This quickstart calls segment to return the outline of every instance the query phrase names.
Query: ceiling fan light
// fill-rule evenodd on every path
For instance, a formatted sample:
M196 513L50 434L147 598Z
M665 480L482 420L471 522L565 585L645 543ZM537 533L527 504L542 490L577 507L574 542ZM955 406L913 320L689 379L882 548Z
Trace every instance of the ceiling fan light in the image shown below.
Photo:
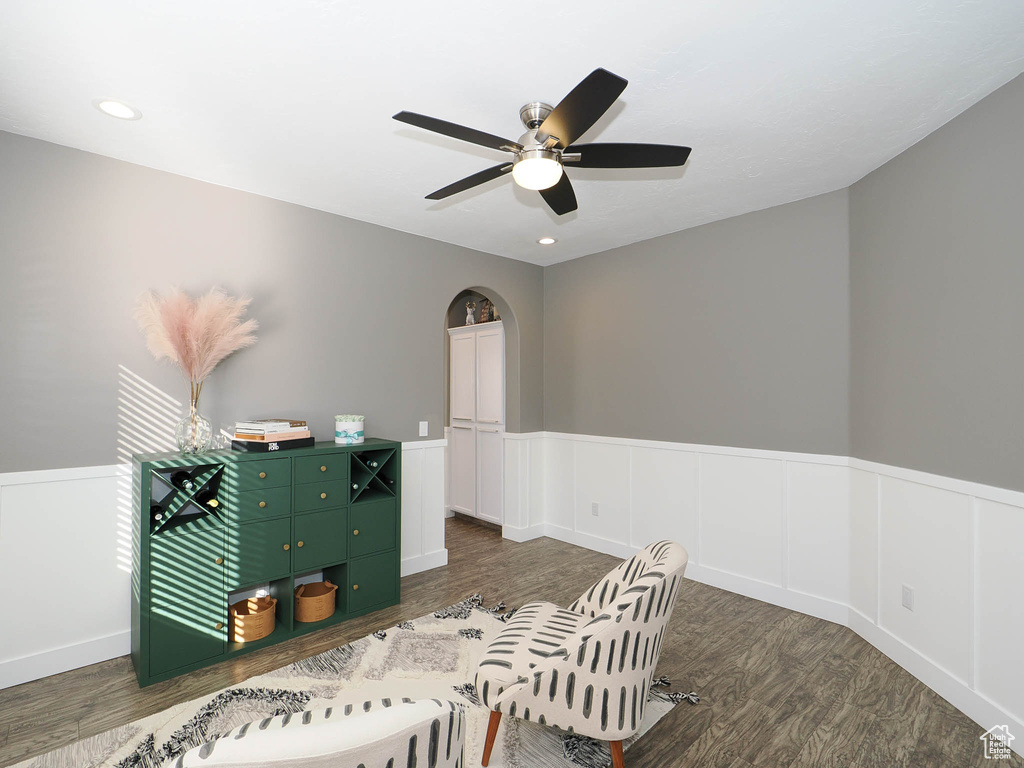
M515 182L522 187L531 190L542 190L547 189L557 184L563 173L562 165L557 158L557 153L549 150L527 150L520 153L515 160L512 172Z

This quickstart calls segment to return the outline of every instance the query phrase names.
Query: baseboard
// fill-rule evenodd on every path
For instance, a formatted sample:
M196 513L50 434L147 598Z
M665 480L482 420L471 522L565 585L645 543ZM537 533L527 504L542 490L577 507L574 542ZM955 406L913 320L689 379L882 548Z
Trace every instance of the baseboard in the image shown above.
M443 549L437 551L401 560L401 574L403 577L435 568L447 565L448 561L448 549Z
M815 617L845 626L847 625L849 609L846 605L834 601L800 592L717 569L692 563L687 566L685 576L692 580Z
M550 523L544 523L543 527L545 536L567 543L573 544L584 548L622 558L628 558L640 550L617 542L588 534L575 531Z
M532 526L522 527L517 527L506 525L502 525L502 534L503 538L520 543L545 536L544 524L537 524Z
M0 662L0 689L6 688L129 654L131 638L129 630L107 636L6 661Z
M525 527L503 526L502 530L503 538L518 542L524 542L544 536L560 541L603 553L623 558L632 556L638 549L629 547L620 543L572 530L549 523L543 523Z
M1024 734L1024 721L1013 717L1006 710L976 691L872 621L855 609L850 608L847 626L905 670L917 678L951 704L985 729L998 725L1006 725L1014 734ZM1022 754L1020 749L1011 745L1014 752Z

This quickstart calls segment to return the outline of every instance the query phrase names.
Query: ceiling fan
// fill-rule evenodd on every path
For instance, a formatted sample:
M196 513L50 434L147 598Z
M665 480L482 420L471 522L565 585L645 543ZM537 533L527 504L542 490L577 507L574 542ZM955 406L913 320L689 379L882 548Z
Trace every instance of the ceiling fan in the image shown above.
M563 171L563 163L583 168L642 168L682 166L692 151L690 147L655 144L621 143L574 144L612 105L627 85L627 80L599 67L585 78L554 108L544 102L531 102L520 109L520 118L527 129L517 142L453 123L407 111L400 112L392 117L402 122L482 146L512 153L512 159L469 176L427 195L425 199L440 200L502 176L510 171L516 183L525 188L539 191L545 201L557 215L563 215L578 209L576 197L569 179Z

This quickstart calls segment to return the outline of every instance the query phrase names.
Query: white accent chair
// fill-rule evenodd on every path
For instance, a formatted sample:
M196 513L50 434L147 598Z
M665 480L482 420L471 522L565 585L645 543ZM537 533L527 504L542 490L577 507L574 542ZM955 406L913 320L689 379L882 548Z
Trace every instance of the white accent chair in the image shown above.
M175 764L175 768L257 768L263 766L300 765L304 768L379 768L414 765L442 768L464 768L465 721L462 707L450 701L433 699L416 701L383 699L363 703L268 718L241 726L184 754Z
M609 742L615 768L623 768L622 741L638 732L666 630L689 556L680 544L664 541L653 544L623 563L583 594L567 610L546 602L526 603L510 620L486 650L476 673L476 690L482 702L491 712L481 765L487 766L502 713Z

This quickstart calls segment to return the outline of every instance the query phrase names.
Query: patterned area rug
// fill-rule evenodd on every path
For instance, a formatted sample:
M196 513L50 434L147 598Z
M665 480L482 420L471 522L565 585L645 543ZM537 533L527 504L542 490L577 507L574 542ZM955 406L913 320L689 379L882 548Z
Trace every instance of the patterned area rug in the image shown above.
M503 603L486 610L478 594L449 607L248 680L243 683L17 764L14 768L159 768L172 765L183 752L247 722L270 716L332 706L358 705L371 698L445 698L465 704L468 716L466 747L467 766L479 766L489 712L478 703L472 680L484 648L513 614ZM596 768L611 763L607 744L531 723L505 717L502 722L490 763L491 768ZM640 735L625 743L626 748L683 699L696 704L695 694L668 693L669 680L661 678L653 684Z

